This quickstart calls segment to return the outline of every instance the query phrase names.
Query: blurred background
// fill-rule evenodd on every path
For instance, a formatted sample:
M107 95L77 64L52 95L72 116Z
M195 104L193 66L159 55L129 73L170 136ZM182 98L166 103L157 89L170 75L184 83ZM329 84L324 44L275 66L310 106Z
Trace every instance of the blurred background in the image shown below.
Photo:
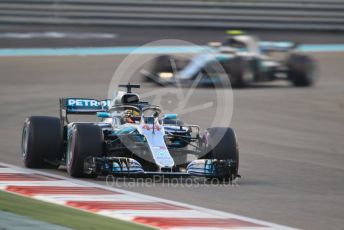
M306 42L310 43L329 42L334 43L343 38L344 22L344 1L340 0L240 0L205 0L201 1L193 0L182 1L156 0L127 1L117 0L2 0L0 4L1 22L0 28L3 33L0 36L2 47L16 47L33 46L37 47L52 46L99 46L122 45L138 45L154 40L174 37L202 44L207 43L210 39L217 40L222 39L224 30L231 29L244 29L260 36L264 39L292 39L296 42ZM4 34L4 32L25 32L28 34ZM68 34L50 33L44 32L68 32ZM96 35L88 34L90 32L105 33ZM24 40L26 38L36 38L35 41ZM74 33L86 33L79 35ZM62 43L60 38L64 38Z
M182 1L164 0L0 0L0 142L1 148L0 161L21 166L20 149L21 128L25 117L33 115L45 115L58 116L58 97L71 97L106 98L109 84L117 67L134 48L149 42L162 39L180 39L203 46L212 41L222 41L226 38L225 30L239 29L267 41L289 41L309 45L307 53L315 59L319 66L319 80L314 86L306 88L294 87L288 82L280 81L255 85L242 89L233 89L233 115L231 124L237 132L241 152L240 173L243 177L238 188L229 189L225 187L193 188L156 186L152 188L132 187L124 189L225 211L304 229L342 229L344 224L343 218L344 206L344 89L343 69L344 63L344 0L186 0ZM185 116L186 122L207 125L210 118L206 113L199 112ZM207 100L213 91L207 88L196 89L192 102L197 103ZM67 175L64 171L48 170L52 173ZM148 84L146 90L156 89L156 85ZM101 49L83 50L78 48L105 48ZM99 179L96 183L106 184Z

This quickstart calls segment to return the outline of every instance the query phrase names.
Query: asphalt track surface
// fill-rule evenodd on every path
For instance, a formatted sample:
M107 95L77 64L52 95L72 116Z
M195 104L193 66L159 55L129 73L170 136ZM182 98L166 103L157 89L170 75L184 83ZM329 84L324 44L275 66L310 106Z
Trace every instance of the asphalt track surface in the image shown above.
M342 229L344 225L344 87L343 75L344 53L313 53L320 65L320 79L316 86L311 88L295 88L284 82L260 85L234 91L234 112L231 125L236 129L240 146L240 173L243 177L239 182L239 187L230 187L215 185L206 187L188 186L182 183L172 184L157 183L152 186L131 186L127 183L118 183L118 187L128 190L247 216L294 227L306 229ZM112 56L72 57L0 57L0 144L1 148L0 161L21 166L20 151L21 128L25 117L32 115L58 115L58 98L71 96L105 98L109 83L116 67L125 56ZM212 89L203 88L196 90L196 99L201 101L213 93ZM206 125L208 116L199 112L197 116L201 125ZM64 169L46 171L66 176ZM104 178L96 179L96 183L105 184ZM148 90L155 90L154 86L147 84Z

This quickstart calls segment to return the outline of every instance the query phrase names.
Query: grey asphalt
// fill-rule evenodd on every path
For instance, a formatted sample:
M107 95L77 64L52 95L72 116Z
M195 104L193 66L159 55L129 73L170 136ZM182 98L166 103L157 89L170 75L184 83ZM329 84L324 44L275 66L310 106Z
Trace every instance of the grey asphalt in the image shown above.
M344 83L343 77L344 53L320 53L315 55L320 64L320 78L318 84L311 88L295 88L284 82L278 82L234 91L234 111L232 125L237 131L240 148L240 172L243 177L236 188L217 185L205 187L187 186L182 183L176 185L158 184L151 186L138 186L130 187L123 182L116 185L128 190L247 216L303 229L343 229L344 223ZM0 57L0 161L22 166L20 150L21 127L26 116L35 115L58 115L58 98L71 96L104 98L113 73L124 56L97 57ZM196 89L194 100L203 101L215 92L211 89ZM210 117L203 112L199 112L191 117L194 123L199 123L204 126L209 122ZM46 170L46 171L67 176L65 170ZM147 90L155 90L154 86L147 84ZM95 180L96 183L105 184L102 178Z

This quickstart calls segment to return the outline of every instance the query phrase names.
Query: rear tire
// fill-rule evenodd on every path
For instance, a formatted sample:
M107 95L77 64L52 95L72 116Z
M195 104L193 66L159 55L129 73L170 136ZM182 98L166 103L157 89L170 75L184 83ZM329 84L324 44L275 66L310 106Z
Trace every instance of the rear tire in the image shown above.
M96 177L96 175L89 175L84 173L84 161L86 157L93 157L100 156L103 152L103 134L101 129L99 126L91 124L75 124L71 135L68 139L67 158L67 170L70 176L78 178L81 177Z
M21 145L23 160L26 167L31 168L43 168L58 167L58 164L52 164L47 162L57 162L57 158L62 155L63 143L63 138L62 133L61 122L59 118L43 116L31 116L33 117L28 117L25 121L22 134L22 145Z
M235 177L238 173L239 165L239 151L238 144L235 132L232 128L225 128L217 127L215 128L208 128L206 132L208 137L207 138L207 154L204 158L208 159L225 160L230 160L234 162L233 172L231 172Z
M317 79L316 66L316 62L310 57L306 55L302 54L294 54L290 55L287 61L287 66L289 70L288 73L288 77L295 86L302 87L310 86L315 83L316 79Z

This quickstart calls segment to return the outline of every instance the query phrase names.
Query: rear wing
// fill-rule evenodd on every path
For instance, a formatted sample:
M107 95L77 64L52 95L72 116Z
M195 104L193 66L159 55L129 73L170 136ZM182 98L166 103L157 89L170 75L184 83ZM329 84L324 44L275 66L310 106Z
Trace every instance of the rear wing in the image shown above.
M69 123L68 118L68 114L72 114L89 115L96 114L97 112L101 112L108 111L108 110L110 106L111 100L107 99L103 100L99 100L84 98L60 98L59 102L60 102L60 119Z
M260 43L259 41L259 46L262 52L287 52L296 48L297 48L298 44L293 42L287 42L289 41L281 42L265 41L261 41Z

